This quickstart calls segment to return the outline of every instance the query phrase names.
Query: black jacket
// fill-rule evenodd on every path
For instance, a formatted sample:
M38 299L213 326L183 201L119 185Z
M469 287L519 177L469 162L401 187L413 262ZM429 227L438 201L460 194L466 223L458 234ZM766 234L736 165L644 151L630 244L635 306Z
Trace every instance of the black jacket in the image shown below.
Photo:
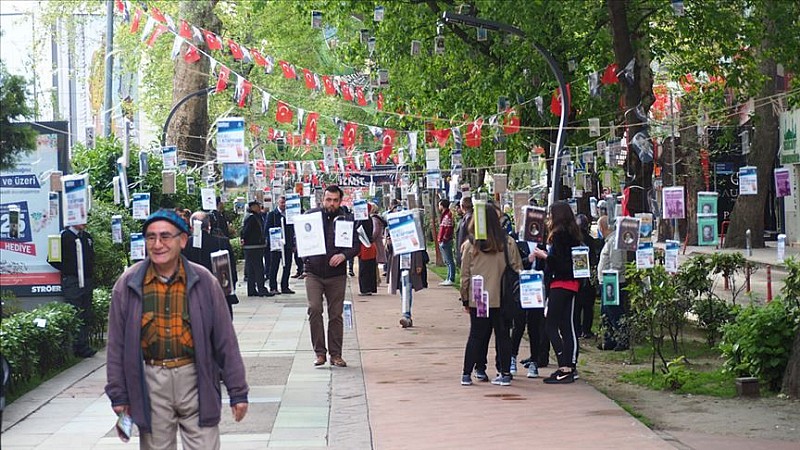
M329 262L330 258L336 254L340 253L344 254L347 259L357 256L360 246L354 226L352 248L346 248L334 247L335 237L334 233L335 229L334 220L343 220L354 221L352 214L347 214L341 209L332 214L327 213L323 208L315 208L308 211L306 214L321 211L325 238L326 251L325 255L319 255L304 258L305 267L305 271L322 278L328 278L338 276L345 276L348 263L344 262L335 267L330 267Z
M554 235L550 251L546 260L546 277L551 280L573 280L574 278L572 267L572 247L580 246L582 243L565 232L561 231Z
M74 231L68 227L61 231L61 262L48 262L51 266L57 269L61 272L62 279L67 276L78 277L78 265L75 240L79 238L82 245L84 276L85 279L93 279L95 255L94 257L93 239L90 233L85 230L76 235Z
M240 235L243 240L243 244L245 247L256 248L264 248L265 244L265 237L263 231L263 220L260 214L253 214L251 213L245 218Z
M294 225L286 223L285 211L283 214L277 207L267 214L266 219L265 228L267 234L270 227L271 228L280 228L283 223L284 229L284 236L285 238L284 249L290 250L294 248L294 238L295 240ZM267 235L267 245L269 246L268 234ZM274 251L278 249L270 249Z

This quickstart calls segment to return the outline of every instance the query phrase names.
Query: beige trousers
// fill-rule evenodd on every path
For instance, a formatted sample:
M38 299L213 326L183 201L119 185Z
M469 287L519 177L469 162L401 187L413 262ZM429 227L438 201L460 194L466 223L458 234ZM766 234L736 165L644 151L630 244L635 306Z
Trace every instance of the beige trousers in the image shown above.
M211 450L220 448L219 427L200 427L199 422L199 407L195 363L172 369L155 366L145 365L145 376L151 407L151 433L141 433L140 438L140 450L177 450L177 432L180 430L184 450Z

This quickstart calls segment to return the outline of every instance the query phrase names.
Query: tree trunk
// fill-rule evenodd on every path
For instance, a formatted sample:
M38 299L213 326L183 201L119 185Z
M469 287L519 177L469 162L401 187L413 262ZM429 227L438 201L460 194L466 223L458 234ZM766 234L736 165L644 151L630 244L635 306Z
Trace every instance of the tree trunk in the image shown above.
M654 98L652 90L652 74L650 70L650 51L645 39L635 30L630 29L628 19L628 0L608 0L615 60L620 70L624 69L631 59L635 59L633 83L629 84L620 76L620 83L624 93L623 110L628 142L630 142L634 135L645 128L642 117L646 117ZM653 162L643 163L629 143L625 164L625 185L628 190L627 204L629 213L650 212L648 196L652 191Z
M725 240L725 248L745 248L746 230L751 229L751 244L753 248L764 248L764 220L769 188L777 150L779 145L779 124L778 117L775 113L771 102L763 100L775 94L775 79L777 68L774 60L765 56L762 50L761 73L765 76L762 88L758 96L761 100L756 106L754 121L755 130L750 153L747 159L748 165L757 167L758 187L758 195L739 195L731 212L729 225ZM762 44L762 49L768 46L769 42Z
M796 334L794 339L790 358L783 377L782 392L783 393L791 398L800 399L800 330Z
M209 124L207 96L203 95L192 98L177 109L169 125L166 140L169 145L176 145L178 150L178 157L186 159L191 167L201 165L208 159L206 141L209 129ZM173 85L173 105L188 95L209 86L209 77L210 61L205 57L194 63L187 63L180 55L175 62ZM217 0L189 1L183 0L180 4L180 16L199 27L217 32L220 26L220 21L213 11ZM208 52L206 45L202 44L199 48Z

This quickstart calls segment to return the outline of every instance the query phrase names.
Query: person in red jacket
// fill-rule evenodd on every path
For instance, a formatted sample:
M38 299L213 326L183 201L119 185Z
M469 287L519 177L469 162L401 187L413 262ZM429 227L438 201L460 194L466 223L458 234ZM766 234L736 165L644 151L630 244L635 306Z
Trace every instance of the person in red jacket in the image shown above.
M450 203L448 199L441 199L438 204L438 208L441 215L441 219L437 238L437 242L441 250L443 260L448 269L447 279L439 284L443 286L450 286L454 285L456 270L453 252L454 222L452 214L450 210Z

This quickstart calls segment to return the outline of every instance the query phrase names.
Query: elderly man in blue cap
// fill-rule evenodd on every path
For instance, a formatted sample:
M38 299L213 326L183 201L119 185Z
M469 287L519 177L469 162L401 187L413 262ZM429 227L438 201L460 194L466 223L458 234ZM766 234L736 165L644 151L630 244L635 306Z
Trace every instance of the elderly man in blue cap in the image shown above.
M239 422L247 413L249 388L245 379L245 370L223 292L216 278L205 268L190 261L180 254L188 240L188 227L185 221L172 210L161 209L150 215L142 226L148 257L128 269L115 283L109 314L107 357L107 384L105 389L115 413L121 416L130 416L139 429L141 449L177 448L177 431L181 433L183 449L220 449L219 425L221 414L220 378L226 386L234 419Z

